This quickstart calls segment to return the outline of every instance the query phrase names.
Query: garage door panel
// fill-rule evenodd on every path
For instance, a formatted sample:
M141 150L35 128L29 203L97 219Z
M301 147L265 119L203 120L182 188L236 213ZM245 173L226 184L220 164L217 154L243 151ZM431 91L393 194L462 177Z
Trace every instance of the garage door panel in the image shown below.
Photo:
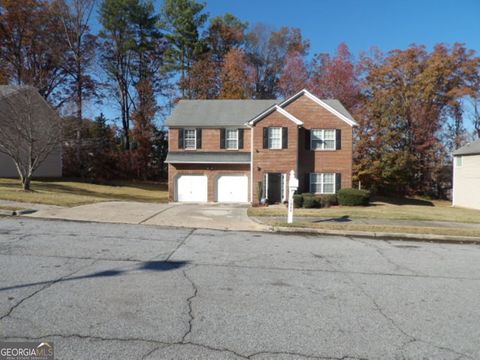
M220 176L217 180L217 202L248 202L248 179L246 176L238 175L226 175L224 176Z
M177 201L182 202L207 202L208 198L208 187L207 189L208 182L206 176L196 175L180 175L177 180Z

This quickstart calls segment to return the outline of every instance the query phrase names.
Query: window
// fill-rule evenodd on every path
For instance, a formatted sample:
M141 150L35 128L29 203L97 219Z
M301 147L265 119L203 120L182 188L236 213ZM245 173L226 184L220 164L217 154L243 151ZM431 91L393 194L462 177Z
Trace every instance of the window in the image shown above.
M456 162L456 166L459 167L461 167L463 164L463 156L459 156L455 157Z
M336 150L336 129L311 129L311 150Z
M225 141L226 149L235 149L235 150L239 148L239 143L238 138L239 140L238 133L238 129L226 129L225 134Z
M272 127L273 128L268 128L268 148L271 149L281 149L282 147L282 128Z
M184 148L187 149L196 149L196 129L185 129L184 132Z
M335 173L311 173L310 176L310 192L315 193L327 194L331 194L335 193Z

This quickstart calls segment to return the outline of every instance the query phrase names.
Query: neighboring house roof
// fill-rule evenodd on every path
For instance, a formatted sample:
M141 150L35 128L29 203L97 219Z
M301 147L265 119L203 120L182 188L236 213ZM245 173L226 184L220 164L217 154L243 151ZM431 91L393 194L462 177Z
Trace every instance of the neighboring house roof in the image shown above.
M293 122L298 125L303 125L304 123L300 120L277 105L274 105L247 123L250 125L254 125L255 123L274 111L278 111L278 112L286 117Z
M229 164L233 163L242 164L250 164L251 156L249 152L169 152L165 161L167 163L206 163Z
M22 88L18 86L8 85L0 85L0 98L2 98L11 94Z
M166 120L166 125L172 127L179 127L198 126L207 127L232 126L243 127L250 120L278 102L277 100L180 100L171 116Z
M453 152L454 157L455 156L464 155L475 155L479 154L480 156L480 139L476 141L472 142L460 148Z

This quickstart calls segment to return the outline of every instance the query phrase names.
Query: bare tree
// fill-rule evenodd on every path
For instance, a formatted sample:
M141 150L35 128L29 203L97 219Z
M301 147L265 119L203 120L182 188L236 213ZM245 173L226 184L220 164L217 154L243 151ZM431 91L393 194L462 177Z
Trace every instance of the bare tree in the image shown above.
M90 32L89 23L94 8L95 0L63 0L58 2L60 18L63 25L64 34L68 49L65 53L66 58L64 63L66 72L69 76L68 91L75 103L76 107L77 129L76 133L77 161L79 166L81 166L80 161L81 134L80 130L83 117L83 111L84 101L89 99L95 96L97 84L94 78L88 73L95 59L95 52L98 44L95 36Z
M5 86L0 88L0 153L4 153L14 161L22 183L23 190L30 191L31 177L35 171L54 149L60 146L61 132L61 119L34 87L21 87Z

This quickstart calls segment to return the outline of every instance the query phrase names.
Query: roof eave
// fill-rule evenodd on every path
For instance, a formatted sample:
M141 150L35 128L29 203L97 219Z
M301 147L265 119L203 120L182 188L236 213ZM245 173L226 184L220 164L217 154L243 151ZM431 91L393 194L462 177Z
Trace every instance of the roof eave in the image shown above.
M283 109L278 105L274 105L253 119L247 122L246 125L253 126L255 125L255 123L261 120L272 112L277 111L281 114L286 117L297 125L299 126L303 126L304 124L303 122L294 116Z

